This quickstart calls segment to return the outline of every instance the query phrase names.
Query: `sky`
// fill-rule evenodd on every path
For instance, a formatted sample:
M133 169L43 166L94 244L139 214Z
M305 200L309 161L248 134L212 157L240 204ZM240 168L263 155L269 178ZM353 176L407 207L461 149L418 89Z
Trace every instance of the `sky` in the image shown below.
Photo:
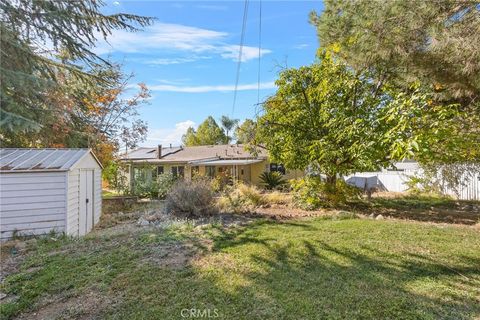
M314 62L318 44L315 28L308 21L309 11L322 11L322 3L318 1L262 1L260 18L260 1L249 1L241 66L235 108L233 104L244 8L244 1L134 1L108 0L104 9L105 13L129 13L157 18L154 24L145 28L142 32L133 33L116 30L108 39L108 43L99 42L94 51L102 56L122 64L125 72L135 74L126 94L134 95L138 83L144 83L152 91L148 104L140 108L140 118L148 122L149 132L143 146L168 145L179 145L183 134L191 126L196 127L211 114L217 121L223 115L239 119L254 118L258 111L258 103L276 92L275 81L281 68L307 65ZM260 92L258 88L259 55L260 59ZM259 42L260 19L261 23L261 46Z

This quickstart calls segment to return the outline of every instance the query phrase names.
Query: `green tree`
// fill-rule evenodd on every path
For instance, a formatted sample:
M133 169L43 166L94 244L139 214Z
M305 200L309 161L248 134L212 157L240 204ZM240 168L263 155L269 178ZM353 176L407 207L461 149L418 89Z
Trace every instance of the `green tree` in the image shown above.
M44 126L45 112L50 113L55 106L50 104L51 92L65 96L67 90L62 85L62 77L68 75L90 84L101 81L107 82L109 78L104 78L97 74L93 74L88 70L95 70L98 64L109 63L91 51L99 37L105 39L115 30L121 29L136 31L152 22L151 18L122 13L107 15L101 13L102 1L90 0L81 1L61 0L38 0L0 1L0 83L0 98L2 102L0 112L0 125L3 132L35 131ZM68 59L59 58L60 54ZM71 110L60 110L59 113Z
M244 122L235 129L235 136L238 144L252 144L254 145L257 144L256 139L257 135L256 133L257 129L257 125L256 122L250 119L246 119Z
M400 136L392 150L398 154L402 149L426 165L460 162L480 162L480 156L480 49L480 7L477 1L417 1L413 9L410 1L388 1L380 3L374 0L354 1L342 1L326 0L324 11L319 15L313 12L310 20L317 28L320 43L323 47L332 46L337 48L336 57L341 59L358 72L368 71L378 88L396 86L398 95L394 95L398 103L391 105L391 120L396 123L391 134ZM419 97L427 100L419 104Z
M228 118L230 117L223 115L222 116L220 119L221 124L224 130L225 130L225 134L227 138L227 143L229 143L232 139L229 134L238 124L239 123L239 119Z
M385 1L380 4L377 0L347 1L326 0L324 11L319 15L312 11L311 21L317 27L320 44L324 47L337 44L341 48L339 55L357 70L369 69L379 82L395 80L401 84L410 83L413 79L425 84L431 84L444 99L452 99L465 106L480 98L480 51L478 47L480 43L480 9L478 1L452 1L448 0L416 2L414 8L410 1Z
M193 146L200 145L200 144L197 138L195 129L193 127L189 127L187 130L187 131L182 137L182 141L185 146Z
M182 138L183 143L185 146L208 145L213 145L224 144L228 142L228 139L223 130L217 124L213 117L209 116L204 122L202 122L196 130L193 128L189 128L186 133Z
M382 92L377 91L375 85L363 74L355 73L345 65L335 62L329 52L324 52L319 62L311 66L284 70L276 82L278 89L275 95L269 98L264 104L265 114L259 118L259 129L261 137L273 160L293 169L305 169L312 166L327 176L327 181L334 189L337 174L344 175L358 171L374 170L388 163L390 141L384 136L387 129L380 120L383 116L383 105L388 103L388 96Z

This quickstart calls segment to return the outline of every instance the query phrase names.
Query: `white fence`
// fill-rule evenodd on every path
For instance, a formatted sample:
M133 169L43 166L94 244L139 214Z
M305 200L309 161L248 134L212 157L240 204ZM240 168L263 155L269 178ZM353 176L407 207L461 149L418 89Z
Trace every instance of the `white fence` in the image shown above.
M420 172L416 170L406 170L404 171L394 171L368 172L356 173L352 175L345 177L345 182L363 189L375 188L382 191L404 192L407 191L408 187L406 183L411 175L412 176ZM466 175L464 174L461 179L461 184L456 192L452 189L445 187L443 188L443 192L456 198L463 200L476 200L480 201L480 172L474 172L476 173Z
M463 174L461 178L460 177L461 184L457 191L454 190L445 186L443 188L443 192L463 200L475 200L480 201L480 172L476 172L472 174Z

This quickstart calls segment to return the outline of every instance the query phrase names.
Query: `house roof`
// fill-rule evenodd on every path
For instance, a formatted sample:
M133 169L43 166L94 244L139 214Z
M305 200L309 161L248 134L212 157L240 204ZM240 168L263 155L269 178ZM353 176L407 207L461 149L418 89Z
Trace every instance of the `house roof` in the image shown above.
M0 148L0 172L36 171L67 171L88 153L91 153L97 162L98 161L90 149L83 148L73 149L59 149L45 148L39 149L17 148Z
M214 145L200 146L184 147L162 148L162 154L161 158L157 158L157 148L139 148L122 156L122 160L126 161L143 162L159 163L178 162L182 162L186 163L191 162L211 160L217 160L221 159L225 160L242 159L265 159L267 156L267 151L263 148L259 148L257 156L245 150L244 145L238 144L240 145L233 144L235 145Z

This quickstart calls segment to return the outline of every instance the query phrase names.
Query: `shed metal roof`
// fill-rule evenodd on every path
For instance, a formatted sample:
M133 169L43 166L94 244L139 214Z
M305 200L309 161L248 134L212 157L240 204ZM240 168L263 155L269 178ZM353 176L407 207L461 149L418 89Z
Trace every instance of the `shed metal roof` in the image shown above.
M0 172L33 171L67 171L86 154L90 153L90 149L51 149L47 148L41 149L15 148L2 148L0 151Z

